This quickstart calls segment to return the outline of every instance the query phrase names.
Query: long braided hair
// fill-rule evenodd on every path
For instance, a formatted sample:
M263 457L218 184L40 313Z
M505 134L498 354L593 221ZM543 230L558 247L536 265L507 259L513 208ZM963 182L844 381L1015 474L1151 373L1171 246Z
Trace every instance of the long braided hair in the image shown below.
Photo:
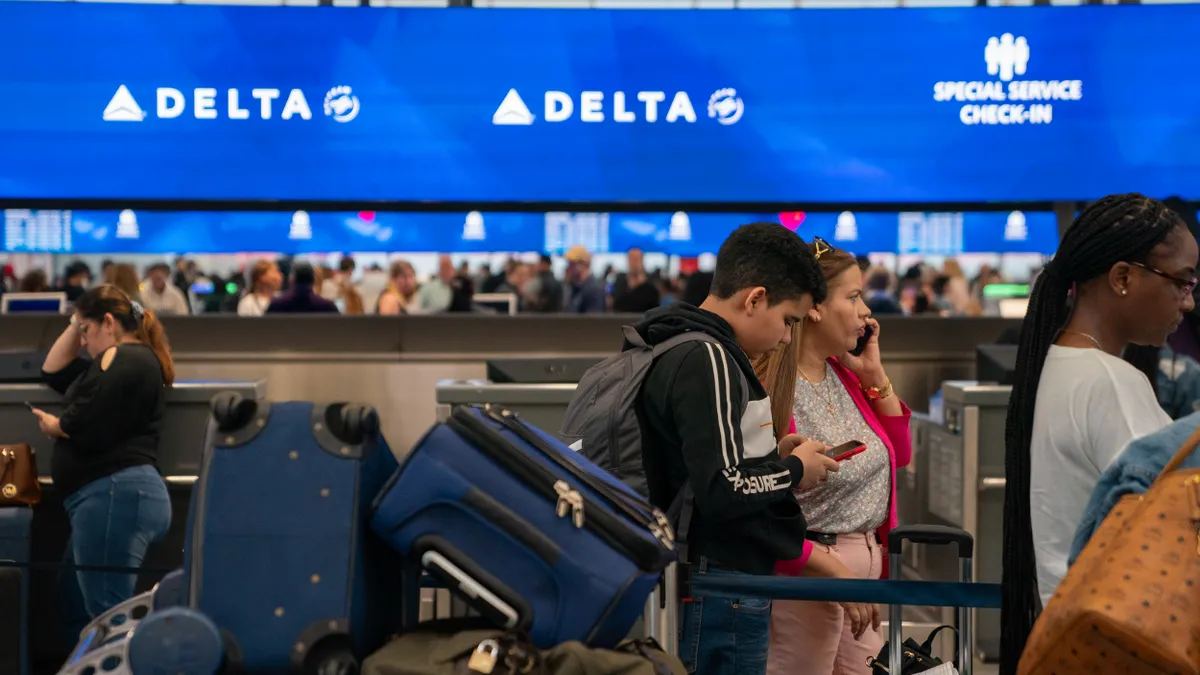
M1039 381L1050 348L1070 317L1068 297L1075 286L1105 274L1118 262L1142 262L1183 221L1159 201L1135 193L1108 196L1087 206L1067 230L1055 256L1035 283L1021 331L1014 384L1007 410L1002 595L1001 675L1016 675L1018 662L1041 606L1037 583L1030 508L1030 450Z

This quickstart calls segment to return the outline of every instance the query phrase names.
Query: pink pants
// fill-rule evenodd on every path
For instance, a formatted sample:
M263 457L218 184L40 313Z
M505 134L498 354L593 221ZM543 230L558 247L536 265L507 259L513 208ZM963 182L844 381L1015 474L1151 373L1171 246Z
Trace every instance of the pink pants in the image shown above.
M768 661L768 675L869 675L872 671L867 665L867 659L878 655L883 643L881 634L869 627L858 641L854 638L842 607L836 603L775 600L773 604ZM875 532L839 535L835 546L813 544L816 549L835 555L857 578L878 579L882 572L882 553Z

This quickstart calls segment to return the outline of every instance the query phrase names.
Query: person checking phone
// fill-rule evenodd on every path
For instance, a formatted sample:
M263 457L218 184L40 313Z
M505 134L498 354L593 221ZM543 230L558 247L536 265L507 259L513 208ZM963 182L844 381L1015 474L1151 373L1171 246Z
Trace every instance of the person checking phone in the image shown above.
M750 360L789 342L793 327L825 293L825 284L806 242L779 223L756 223L737 228L719 248L711 291L699 307L681 303L650 311L634 328L650 346L687 333L705 333L712 341L686 341L658 355L644 378L636 404L643 440L643 460L650 500L666 511L686 484L694 494L694 512L686 529L691 577L771 574L781 561L800 561L807 548L805 516L792 494L794 486L813 487L838 466L823 454L827 445L794 435L777 438L772 423L770 400L754 372ZM761 675L765 673L772 601L764 598L697 597L680 605L680 656L690 673L705 675Z
M34 408L42 432L54 439L51 473L55 491L62 497L71 530L63 560L69 565L139 567L150 544L164 537L171 520L171 508L165 483L156 468L159 433L165 409L165 391L174 381L174 366L164 330L154 315L114 286L102 285L88 291L77 300L71 322L51 348L42 367L46 384L63 395L62 415L56 416ZM71 645L89 621L133 595L135 575L65 570L60 576L61 616Z
M774 402L773 421L781 427L794 419L794 433L835 446L852 441L862 450L840 461L839 471L820 484L795 490L808 522L808 537L813 547L803 573L810 576L874 579L886 576L886 534L896 524L894 480L896 469L907 465L911 457L910 412L895 394L879 357L880 326L864 302L863 274L854 257L816 238L811 248L829 287L827 297L808 311L791 342L759 362L759 371ZM839 675L865 672L866 658L878 655L881 645L879 608L872 604L777 601L772 620L768 673L778 675L806 672Z

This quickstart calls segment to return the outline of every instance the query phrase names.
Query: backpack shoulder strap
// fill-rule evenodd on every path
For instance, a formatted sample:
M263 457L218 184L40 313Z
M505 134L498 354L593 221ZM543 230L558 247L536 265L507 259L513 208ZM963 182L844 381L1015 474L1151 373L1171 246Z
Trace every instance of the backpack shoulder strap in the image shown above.
M682 344L690 342L699 341L720 344L718 339L706 333L698 331L692 331L681 333L653 346L654 355L658 356Z
M685 343L698 341L716 344L720 349L725 349L724 345L718 339L707 333L699 331L689 331L674 336L650 348L655 358L675 347ZM746 377L741 368L733 367L741 383L740 392L740 400L741 410L745 410L749 401L749 387ZM646 345L639 334L632 327L626 326L626 339L637 348ZM630 332L636 337L636 342L629 337Z

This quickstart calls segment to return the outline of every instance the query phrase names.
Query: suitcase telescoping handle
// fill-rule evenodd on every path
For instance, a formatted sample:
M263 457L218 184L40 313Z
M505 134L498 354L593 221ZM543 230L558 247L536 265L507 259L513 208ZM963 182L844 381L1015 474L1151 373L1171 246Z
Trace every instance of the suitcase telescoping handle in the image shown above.
M962 529L936 525L907 525L896 527L888 535L889 575L891 579L901 579L902 549L904 541L938 546L954 544L957 548L960 560L960 581L966 583L973 582L972 565L974 542L971 534ZM961 675L971 675L973 667L973 648L972 609L960 607L957 612L957 651L959 658L958 668ZM889 651L889 668L891 673L901 673L902 643L902 605L892 603L889 607L889 639L891 647Z
M502 629L528 631L532 622L532 608L522 596L477 564L458 548L442 537L435 535L427 535L418 539L414 544L412 553L418 557L421 567L446 585L451 592L459 596L483 616Z

